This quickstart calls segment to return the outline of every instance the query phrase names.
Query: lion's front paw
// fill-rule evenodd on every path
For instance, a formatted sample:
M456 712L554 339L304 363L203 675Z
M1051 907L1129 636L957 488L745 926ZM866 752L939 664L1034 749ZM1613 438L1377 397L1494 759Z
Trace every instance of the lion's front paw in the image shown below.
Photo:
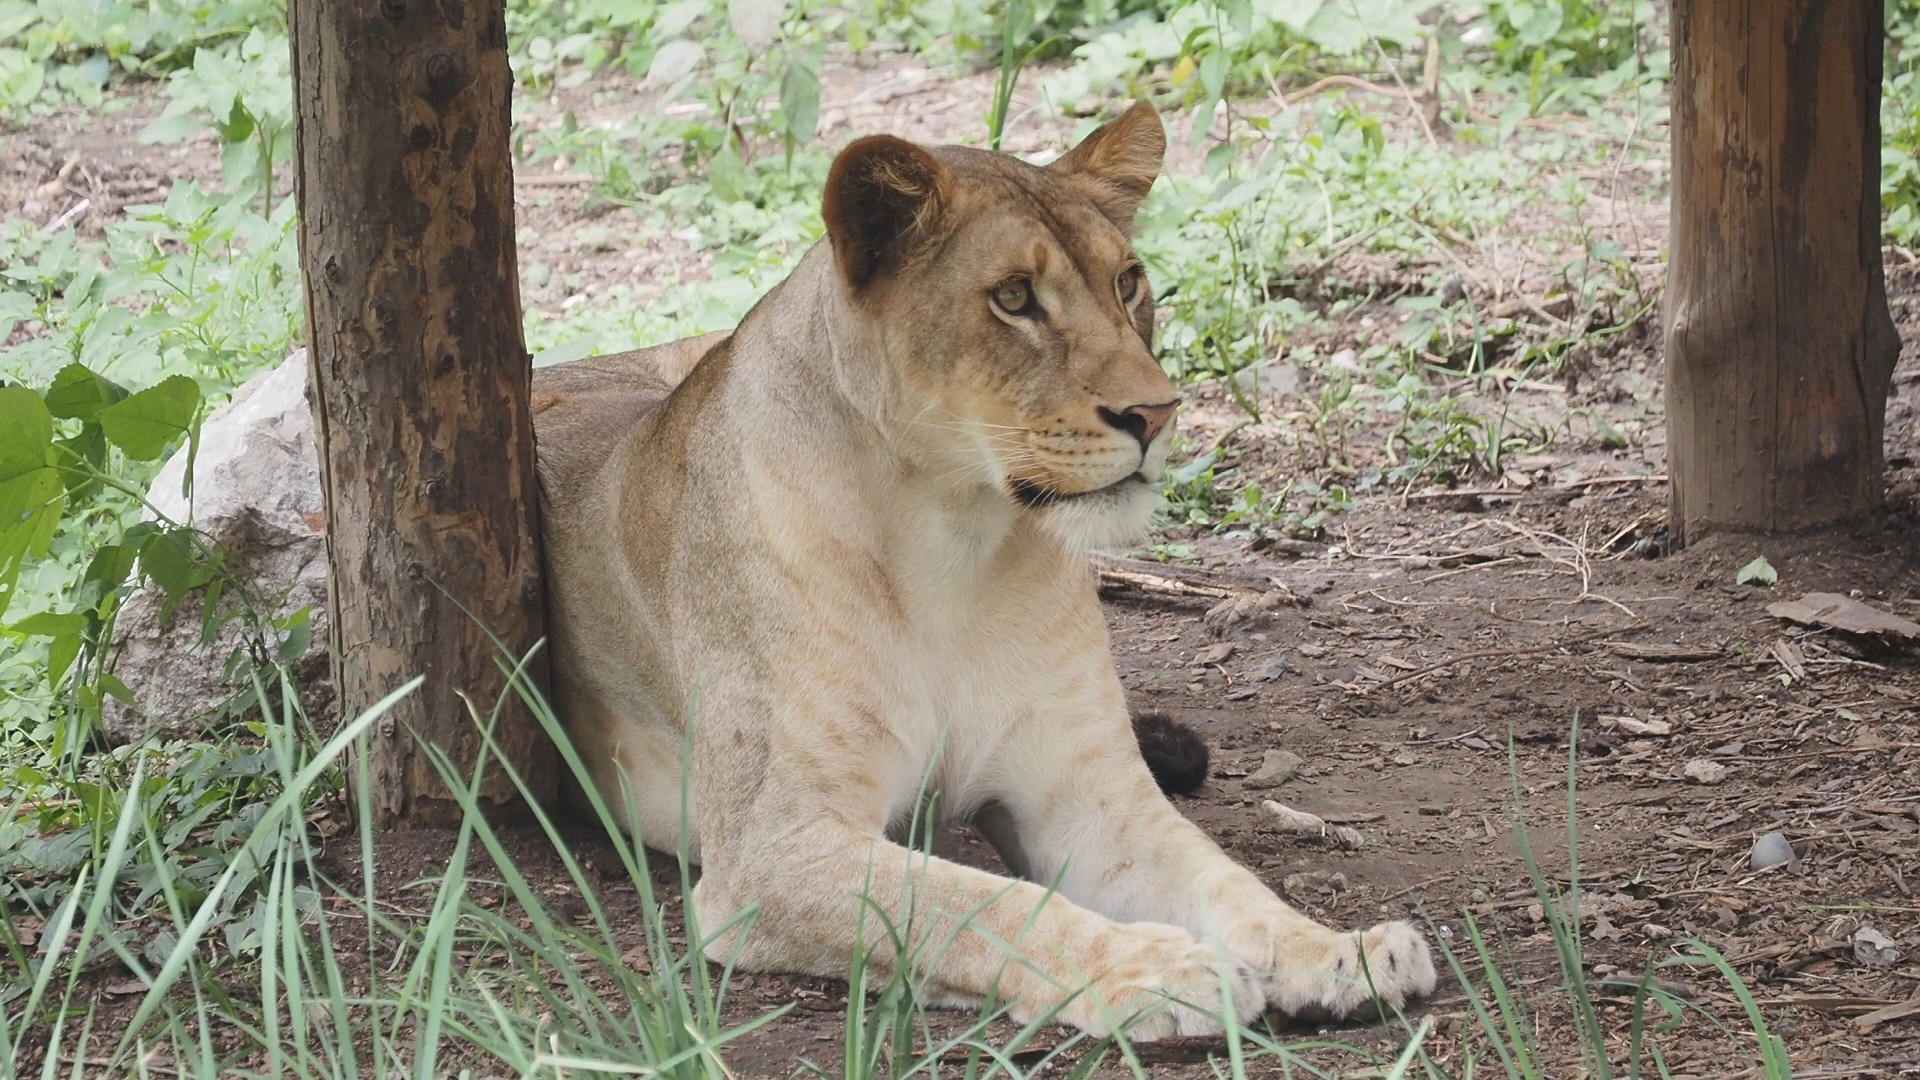
M1397 1008L1411 999L1431 994L1437 981L1428 943L1410 923L1398 921L1378 925L1361 933L1331 934L1291 951L1282 951L1267 985L1269 999L1279 1010L1296 1016L1344 1018L1372 1008L1377 999L1382 1008Z
M1218 949L1175 927L1138 923L1114 927L1086 957L1080 958L1080 975L1090 981L1086 990L1073 997L1058 1013L1057 1019L1098 1035L1122 1027L1134 1041L1221 1033L1227 1009L1245 1023L1263 1012L1267 1000L1258 978ZM1227 965L1223 981L1221 965Z

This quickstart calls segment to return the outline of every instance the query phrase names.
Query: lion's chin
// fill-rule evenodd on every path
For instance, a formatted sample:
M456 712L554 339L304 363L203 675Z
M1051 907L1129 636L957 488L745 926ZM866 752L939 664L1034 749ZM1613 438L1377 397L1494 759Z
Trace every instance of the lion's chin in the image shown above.
M1069 496L1055 496L1031 501L1016 492L1016 497L1036 515L1043 527L1071 549L1092 550L1131 546L1145 537L1164 502L1157 486L1138 472L1106 487Z

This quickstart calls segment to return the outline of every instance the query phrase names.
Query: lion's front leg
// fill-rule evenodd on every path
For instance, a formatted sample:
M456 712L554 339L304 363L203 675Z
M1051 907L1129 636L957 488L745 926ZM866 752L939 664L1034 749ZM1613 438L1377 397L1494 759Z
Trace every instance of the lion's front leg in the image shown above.
M1175 925L1115 922L1035 886L925 855L801 811L764 824L769 842L709 849L705 875L693 893L701 924L715 928L752 907L744 938L725 933L706 947L710 960L738 960L742 967L844 978L857 961L882 981L904 964L935 1003L971 1007L996 1000L1023 1024L1045 1016L1100 1035L1125 1025L1134 1039L1219 1033L1223 1009L1233 1009L1242 1022L1259 1013L1265 1001L1258 981L1218 949Z
M1062 894L1113 919L1167 921L1217 943L1264 977L1268 1002L1289 1014L1348 1016L1364 1010L1376 997L1390 1008L1433 990L1437 978L1425 939L1407 922L1388 922L1362 932L1336 932L1295 910L1179 813L1157 788L1136 750L1118 683L1080 681L1103 689L1035 709L1037 722L1013 735L1000 756L1005 786L997 828L1004 832L1010 817L1024 871L1041 884L1057 883Z

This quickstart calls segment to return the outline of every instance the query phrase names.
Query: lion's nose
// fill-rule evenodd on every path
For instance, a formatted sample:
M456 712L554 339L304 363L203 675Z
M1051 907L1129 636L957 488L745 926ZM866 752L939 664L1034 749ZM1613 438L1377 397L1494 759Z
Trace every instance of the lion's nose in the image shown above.
M1099 410L1102 419L1110 425L1132 435L1140 444L1144 451L1172 417L1178 404L1178 400L1161 404L1136 404L1117 413L1104 407Z

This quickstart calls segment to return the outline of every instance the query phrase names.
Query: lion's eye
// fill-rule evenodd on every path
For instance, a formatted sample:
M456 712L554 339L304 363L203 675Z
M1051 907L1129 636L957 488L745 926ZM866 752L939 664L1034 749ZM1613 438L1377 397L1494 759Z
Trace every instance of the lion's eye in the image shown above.
M1035 302L1031 283L1024 279L1012 279L997 285L992 294L993 302L1005 313L1012 316L1022 316L1032 314L1035 308Z
M1142 269L1136 264L1124 269L1116 280L1116 290L1120 300L1124 306L1131 306L1139 296L1142 279Z

